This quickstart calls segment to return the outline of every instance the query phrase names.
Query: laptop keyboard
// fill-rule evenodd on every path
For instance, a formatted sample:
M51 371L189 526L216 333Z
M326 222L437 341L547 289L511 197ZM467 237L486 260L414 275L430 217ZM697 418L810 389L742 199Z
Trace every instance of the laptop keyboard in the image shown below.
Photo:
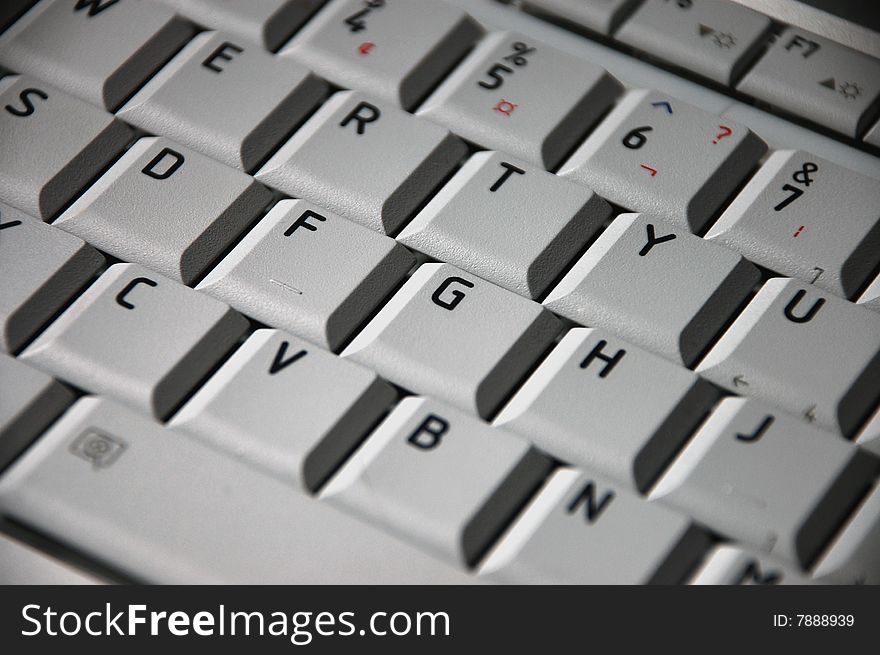
M65 578L157 582L400 583L660 583L727 584L880 583L880 60L733 3L702 0L524 0L514 6L490 0L266 0L226 4L207 0L44 0L0 15L0 169L0 508L4 567L42 557Z

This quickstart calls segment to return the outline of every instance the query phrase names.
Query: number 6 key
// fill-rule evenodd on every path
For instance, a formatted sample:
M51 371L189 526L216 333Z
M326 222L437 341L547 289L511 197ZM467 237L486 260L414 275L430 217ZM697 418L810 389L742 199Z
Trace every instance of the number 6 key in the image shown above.
M561 168L558 174L589 186L601 196L632 211L644 212L663 218L684 229L699 233L714 213L749 173L767 150L766 144L747 128L659 93L646 90L636 90L628 93L617 106Z

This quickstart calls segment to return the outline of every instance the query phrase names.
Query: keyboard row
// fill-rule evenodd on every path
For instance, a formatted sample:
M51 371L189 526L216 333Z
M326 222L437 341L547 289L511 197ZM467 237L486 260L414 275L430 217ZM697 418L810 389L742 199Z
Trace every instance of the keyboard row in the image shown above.
M545 412L552 398L527 387L541 382L539 373L523 388L534 402L518 398L496 428L429 398L411 396L397 402L394 390L374 373L278 330L262 329L253 333L165 426L110 400L93 396L79 399L0 478L0 508L5 516L79 553L113 575L146 582L443 583L657 583L728 584L879 583L880 571L876 542L880 534L880 486L873 485L879 462L851 444L749 400L731 397L720 402L645 498L627 480L594 472L620 469L623 443L595 441L604 434L588 425L577 440L559 431ZM18 423L0 444L44 428L72 402L69 390L21 361L0 354L0 382L13 393L4 395L0 419ZM630 352L579 370L587 388L581 399L614 375L626 374ZM576 440L593 450L574 457L591 465L558 468L545 452L571 451ZM669 444L671 432L665 432L639 453L634 467L641 472ZM692 415L707 391L694 388L680 402ZM577 330L568 341L595 338L594 330ZM608 424L615 406L592 421ZM543 434L536 448L523 437Z

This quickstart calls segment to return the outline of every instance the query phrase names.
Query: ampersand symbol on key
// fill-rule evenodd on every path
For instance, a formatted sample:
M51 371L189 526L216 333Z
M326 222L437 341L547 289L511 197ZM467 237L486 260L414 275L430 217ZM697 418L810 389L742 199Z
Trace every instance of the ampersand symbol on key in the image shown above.
M795 172L792 177L794 181L805 186L809 186L813 180L810 176L810 173L816 172L819 166L811 162L806 162L803 167L803 168Z

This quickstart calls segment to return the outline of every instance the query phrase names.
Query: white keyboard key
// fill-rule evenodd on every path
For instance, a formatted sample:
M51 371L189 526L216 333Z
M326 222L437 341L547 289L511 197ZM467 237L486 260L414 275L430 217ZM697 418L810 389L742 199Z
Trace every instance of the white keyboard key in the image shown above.
M260 181L289 195L306 199L361 224L387 234L394 232L408 219L423 201L447 176L466 153L466 146L446 130L385 103L372 100L356 92L345 91L334 94L256 174Z
M544 300L544 305L552 311L584 325L600 327L680 364L691 365L747 297L759 279L759 270L737 254L642 214L619 215Z
M338 349L393 290L415 263L415 258L402 246L391 239L327 211L304 200L281 200L196 287L259 321L297 334L330 350Z
M462 10L439 0L335 0L313 18L299 34L281 51L281 56L292 58L339 86L359 90L408 110L417 104L472 46L483 30Z
M880 584L880 509L880 485L876 485L855 510L814 569L813 574L816 579L837 584L862 584L875 585Z
M247 42L238 42L221 33L207 32L197 36L117 112L120 118L149 132L166 136L233 167L248 171L259 165L265 158L314 108L327 92L327 84L293 62L283 61Z
M871 284L867 287L858 300L858 304L876 312L880 312L880 273Z
M794 27L788 27L775 39L774 43L737 86L737 90L791 113L842 133L852 138L858 138L867 126L880 93L880 61L830 40Z
M803 568L808 566L858 499L877 467L870 457L842 439L757 403L743 398L726 398L718 407L652 490L651 501L660 500L680 509L700 522L725 535L771 553Z
M73 400L73 395L70 391L46 374L29 366L18 360L0 352L0 470L4 469L25 447L56 419Z
M609 36L638 2L638 0L522 0L521 6L524 10L554 17L594 31Z
M61 231L19 211L0 203L0 317L0 352L14 353L82 287L96 274L105 260L98 252L78 238Z
M714 388L691 372L626 343L599 329L575 328L571 329L497 416L494 425L522 435L542 450L565 462L595 471L640 492L645 491L711 407L717 396Z
M411 391L435 397L485 418L493 412L515 384L550 345L561 327L558 320L537 304L447 264L423 264L362 331L358 334L341 354L376 371L385 378Z
M624 487L573 469L560 469L554 474L489 554L480 570L481 575L501 582L519 584L675 584L681 582L708 545L708 537L692 525L686 517L659 505L649 503Z
M483 147L498 150L548 169L553 169L614 101L621 90L620 84L603 69L518 33L498 32L486 36L417 111L418 115L446 126L462 137Z
M880 405L873 415L861 429L858 434L855 441L860 446L880 457Z
M758 53L771 26L769 18L740 4L715 0L689 0L685 2L671 2L667 0L645 0L615 34L616 40L660 58L674 65L702 75L723 85L729 85L738 79L743 71Z
M773 278L767 282L697 367L698 374L735 393L760 399L807 421L845 436L851 436L880 398L880 316L799 281L783 278Z
M735 101L722 111L721 115L746 126L764 139L772 149L797 149L811 153L843 167L874 179L880 179L880 158L829 136L820 133L769 112L744 103Z
M657 92L636 89L628 93L559 170L561 175L587 185L605 198L630 210L645 212L664 219L683 229L699 232L722 204L749 174L766 151L766 144L747 128Z
M76 386L97 393L106 394L160 418L167 414L231 347L247 328L246 320L225 305L135 264L113 265L21 354L23 360Z
M688 584L695 585L734 585L738 586L757 585L803 585L810 584L810 580L803 574L790 568L786 564L764 554L750 551L738 546L724 544L714 548L691 578Z
M61 90L112 112L179 48L192 35L193 27L175 18L172 11L155 2L124 2L101 0L43 0L20 19L0 38L0 64L11 70L41 79Z
M739 252L750 260L779 274L798 278L841 296L849 297L857 291L880 261L880 191L876 180L865 177L805 152L782 150L773 153L726 209L705 237Z
M162 2L194 22L211 29L221 30L271 51L277 50L309 17L323 2L323 0L249 0L245 2L219 2L215 0L161 0Z
M396 392L374 373L319 349L306 342L276 330L263 329L255 332L170 420L169 427L194 435L207 443L306 491L315 491L381 417L396 398Z
M112 160L131 138L131 130L111 115L35 80L20 76L8 76L0 80L0 155L0 199L35 217L49 219Z
M540 296L611 214L610 206L591 191L527 163L496 152L479 152L474 155L403 230L396 238L402 243L442 261L456 265L510 290L534 299Z
M184 284L190 284L222 253L271 200L271 193L251 177L167 139L159 137L147 137L139 140L101 177L52 224L80 237L104 251L126 261L139 263Z
M469 583L474 579L290 487L286 484L184 434L175 433L126 408L101 398L84 398L78 403L4 475L0 484L0 512L132 579L151 583L400 584Z
M432 400L410 396L403 400L330 481L320 498L383 527L440 557L459 564L473 565L498 532L550 470L551 462L518 438L487 426L476 419Z

